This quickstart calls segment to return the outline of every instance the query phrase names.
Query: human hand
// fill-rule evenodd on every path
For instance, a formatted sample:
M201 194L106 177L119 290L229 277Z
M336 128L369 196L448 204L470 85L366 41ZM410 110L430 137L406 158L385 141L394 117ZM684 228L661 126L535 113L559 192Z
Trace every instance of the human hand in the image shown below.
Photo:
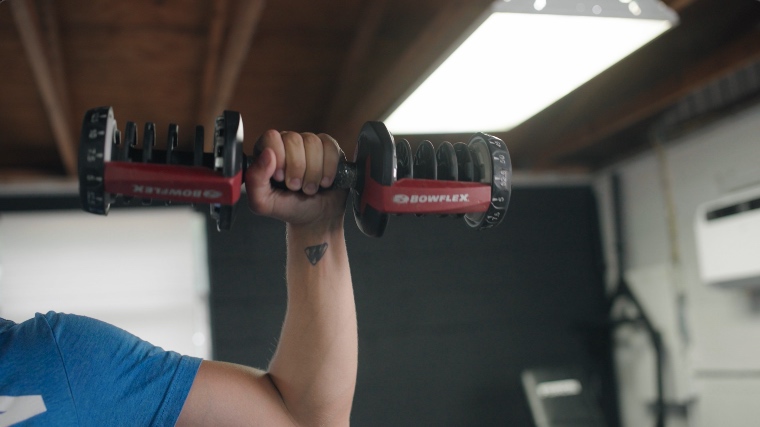
M326 226L330 228L342 225L347 195L347 190L318 191L320 187L327 188L331 186L335 177L339 161L343 158L343 154L337 142L327 134L284 132L268 130L257 140L255 150L256 158L246 172L245 181L249 206L254 213L279 219L292 225L307 226ZM270 179L285 184L290 191L272 188Z

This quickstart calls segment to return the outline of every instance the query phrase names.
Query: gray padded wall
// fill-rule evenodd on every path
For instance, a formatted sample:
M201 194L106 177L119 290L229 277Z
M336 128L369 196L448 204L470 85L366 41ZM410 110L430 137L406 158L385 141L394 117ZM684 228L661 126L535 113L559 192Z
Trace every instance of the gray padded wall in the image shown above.
M355 225L352 215L347 216L347 238L359 320L359 372L351 424L358 426L529 426L533 424L520 381L520 371L533 366L581 365L590 369L599 380L602 403L610 417L615 418L613 382L610 373L599 237L595 200L589 186L554 188L527 187L515 189L507 219L496 229L477 232L467 228L462 219L426 217L392 217L385 236L379 240L363 236ZM216 359L265 368L274 350L285 310L284 227L275 221L250 214L245 206L239 206L232 232L219 233L209 224L209 246L213 345Z

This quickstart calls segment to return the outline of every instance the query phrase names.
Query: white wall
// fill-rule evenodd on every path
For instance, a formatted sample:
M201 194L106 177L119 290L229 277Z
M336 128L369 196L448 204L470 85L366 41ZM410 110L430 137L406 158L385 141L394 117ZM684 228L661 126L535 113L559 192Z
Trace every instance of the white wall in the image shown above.
M670 416L668 426L728 427L760 425L760 293L742 289L715 288L702 283L699 277L694 229L695 212L699 204L712 200L743 186L760 185L760 106L756 106L665 145L664 156L659 158L654 150L606 170L595 177L595 186L599 195L610 281L614 282L615 268L611 219L610 176L613 171L619 173L622 181L627 278L657 326L664 334L666 350L666 396L668 400L689 405L689 418ZM644 334L630 327L618 331L616 356L620 386L621 408L625 427L653 426L651 415L646 407L654 398L654 371L650 346ZM669 200L674 209L673 221L675 234L671 238L667 211ZM662 177L670 180L672 198L665 190ZM668 165L663 175L662 164Z
M56 311L89 316L115 325L167 350L204 358L210 358L210 326L208 310L208 279L204 217L189 207L143 209L115 209L105 218L80 211L55 211L4 213L0 217L0 317L19 322L33 317L36 312Z

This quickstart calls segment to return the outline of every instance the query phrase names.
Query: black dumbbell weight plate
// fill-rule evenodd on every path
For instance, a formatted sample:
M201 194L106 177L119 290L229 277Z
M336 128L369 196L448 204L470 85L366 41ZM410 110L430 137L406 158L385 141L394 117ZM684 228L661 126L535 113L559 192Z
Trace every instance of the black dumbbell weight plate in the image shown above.
M243 158L242 147L244 137L242 117L239 112L233 111L225 110L223 114L225 125L225 139L223 157L224 161L223 168L223 173L225 177L232 177L241 171Z
M223 115L217 118L214 135L214 166L215 170L222 172L223 176L228 177L232 177L241 171L243 158L242 152L243 134L243 125L241 116L238 112L225 110ZM216 219L218 230L228 230L233 224L235 205L228 205L212 204L210 207L211 216Z
M136 147L137 143L137 130L136 123L131 121L127 121L125 126L124 139L120 144L119 151L118 160L127 162L131 161L130 150Z
M456 142L453 146L457 158L458 176L458 181L467 182L476 182L480 178L476 176L473 162L472 155L467 145L461 142Z
M366 235L373 237L382 237L388 222L388 215L378 211L371 206L365 205L362 210L362 193L366 180L370 177L379 184L385 186L391 186L396 180L396 152L393 137L382 122L367 122L362 127L358 140L354 158L354 162L357 166L357 179L355 188L353 190L353 208L356 222L361 231ZM369 165L366 164L369 158Z
M437 160L434 146L430 141L425 140L420 143L415 153L414 160L414 178L419 179L429 179L433 180L437 179Z
M142 154L142 162L147 164L151 162L153 158L153 150L155 146L156 138L156 128L155 123L149 122L145 124L143 133ZM153 202L148 198L143 198L141 203L145 206L149 205Z
M413 178L413 174L414 170L412 153L410 144L407 139L402 139L396 142L397 172L397 179L400 180L406 178Z
M423 179L436 180L438 175L438 167L435 149L431 141L425 140L424 139L418 146L414 156L414 179ZM424 214L414 214L419 217L424 216Z
M437 170L437 180L454 181L458 181L458 163L456 154L453 146L451 143L444 141L438 148L436 152Z

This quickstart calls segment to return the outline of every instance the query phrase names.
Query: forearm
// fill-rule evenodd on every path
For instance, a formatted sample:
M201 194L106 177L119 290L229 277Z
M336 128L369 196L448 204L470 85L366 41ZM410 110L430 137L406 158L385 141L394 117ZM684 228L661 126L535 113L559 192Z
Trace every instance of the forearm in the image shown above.
M287 225L288 256L287 260L288 306L279 343L269 368L269 374L294 420L301 425L347 425L354 393L357 370L357 331L354 298L341 217L335 225L318 228Z
M254 213L281 220L287 224L287 274L288 306L278 346L267 372L228 363L205 361L201 364L178 421L181 426L203 425L326 426L348 426L357 375L357 330L354 298L343 229L347 192L335 190L318 192L317 187L329 188L342 155L339 144L329 135L268 130L257 141L257 159L247 168L245 180L249 206ZM271 179L287 183L290 191L273 189Z

